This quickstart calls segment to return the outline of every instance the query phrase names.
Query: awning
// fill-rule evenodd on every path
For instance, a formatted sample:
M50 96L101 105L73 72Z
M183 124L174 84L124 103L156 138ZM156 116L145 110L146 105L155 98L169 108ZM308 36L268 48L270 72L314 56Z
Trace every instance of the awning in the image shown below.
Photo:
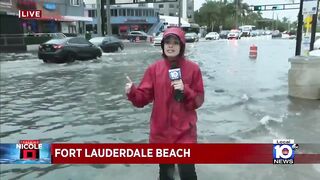
M93 20L94 19L90 17L76 16L62 16L64 20L62 21L83 21L92 22Z
M52 16L42 15L41 18L33 18L33 20L46 21L62 21L66 22L83 21L89 21L89 22L93 21L93 19L88 17L74 16L62 16L58 15ZM24 20L30 20L30 18L26 19Z
M64 21L64 18L63 17L58 15L54 16L50 16L42 15L41 18L22 18L22 19L27 20L31 20L46 21Z

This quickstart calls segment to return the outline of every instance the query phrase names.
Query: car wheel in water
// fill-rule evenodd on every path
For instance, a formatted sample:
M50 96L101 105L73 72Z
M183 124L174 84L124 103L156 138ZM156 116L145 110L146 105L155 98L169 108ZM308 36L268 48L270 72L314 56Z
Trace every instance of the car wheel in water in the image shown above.
M49 63L49 60L45 59L43 59L44 64L45 63Z
M76 58L75 54L71 53L69 53L67 57L67 61L68 63L73 62L77 59Z

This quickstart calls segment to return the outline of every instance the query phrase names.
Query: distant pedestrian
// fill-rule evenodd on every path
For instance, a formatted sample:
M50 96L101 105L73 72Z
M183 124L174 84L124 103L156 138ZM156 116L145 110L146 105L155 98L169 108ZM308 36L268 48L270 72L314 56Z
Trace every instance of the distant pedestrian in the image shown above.
M163 55L163 59L157 61L148 67L144 74L139 86L135 86L130 78L127 76L128 83L126 84L125 89L128 99L135 107L143 107L153 101L153 107L150 122L150 135L149 139L150 143L197 143L197 118L196 109L202 105L204 100L204 90L202 76L199 66L184 57L185 45L185 41L184 32L179 28L173 27L165 30L161 44ZM197 176L194 164L179 164L178 167L181 180L197 180ZM159 180L173 180L174 164L160 164ZM169 71L174 73L170 75L179 78L177 79L169 78Z

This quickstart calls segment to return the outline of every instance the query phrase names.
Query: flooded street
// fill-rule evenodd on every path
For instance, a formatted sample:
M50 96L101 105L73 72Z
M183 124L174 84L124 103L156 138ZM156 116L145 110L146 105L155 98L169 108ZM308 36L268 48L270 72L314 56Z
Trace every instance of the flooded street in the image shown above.
M14 143L22 139L39 139L45 143L147 143L149 136L149 119L151 111L151 105L142 109L134 108L126 98L124 92L125 76L129 75L135 83L139 83L145 69L157 59L161 59L161 48L143 44L126 44L124 51L113 53L105 53L99 60L79 61L69 64L46 64L38 59L36 53L15 54L3 54L0 61L1 71L0 83L1 87L1 115L1 143ZM298 143L320 143L320 101L296 99L288 97L288 72L290 65L288 58L294 56L295 48L295 40L247 39L235 40L203 41L187 44L187 57L199 64L203 74L205 89L205 101L203 105L198 111L198 137L200 143L242 142L271 143L273 138L288 138L293 139ZM158 165L1 165L1 179L74 179L81 180L92 179L96 180L101 179L127 180L157 179ZM198 180L222 179L227 180L240 179L265 180L269 179L314 180L320 178L320 165L257 165L197 165ZM258 57L254 60L249 58L249 47L253 44L258 46Z

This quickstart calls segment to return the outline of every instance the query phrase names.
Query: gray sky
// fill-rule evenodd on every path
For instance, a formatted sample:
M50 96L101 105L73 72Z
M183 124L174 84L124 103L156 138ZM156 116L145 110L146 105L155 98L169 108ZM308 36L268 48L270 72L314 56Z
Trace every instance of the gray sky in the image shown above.
M273 4L292 3L293 1L296 3L300 2L300 0L244 0L242 1L250 5L262 5ZM283 17L287 17L292 22L296 20L297 20L298 11L300 10L296 9L294 10L280 10L274 11L274 18L277 18L282 19ZM205 4L205 0L194 0L194 6L195 10L197 10L201 7L204 2ZM268 18L272 19L272 11L262 11L262 15L264 18Z

